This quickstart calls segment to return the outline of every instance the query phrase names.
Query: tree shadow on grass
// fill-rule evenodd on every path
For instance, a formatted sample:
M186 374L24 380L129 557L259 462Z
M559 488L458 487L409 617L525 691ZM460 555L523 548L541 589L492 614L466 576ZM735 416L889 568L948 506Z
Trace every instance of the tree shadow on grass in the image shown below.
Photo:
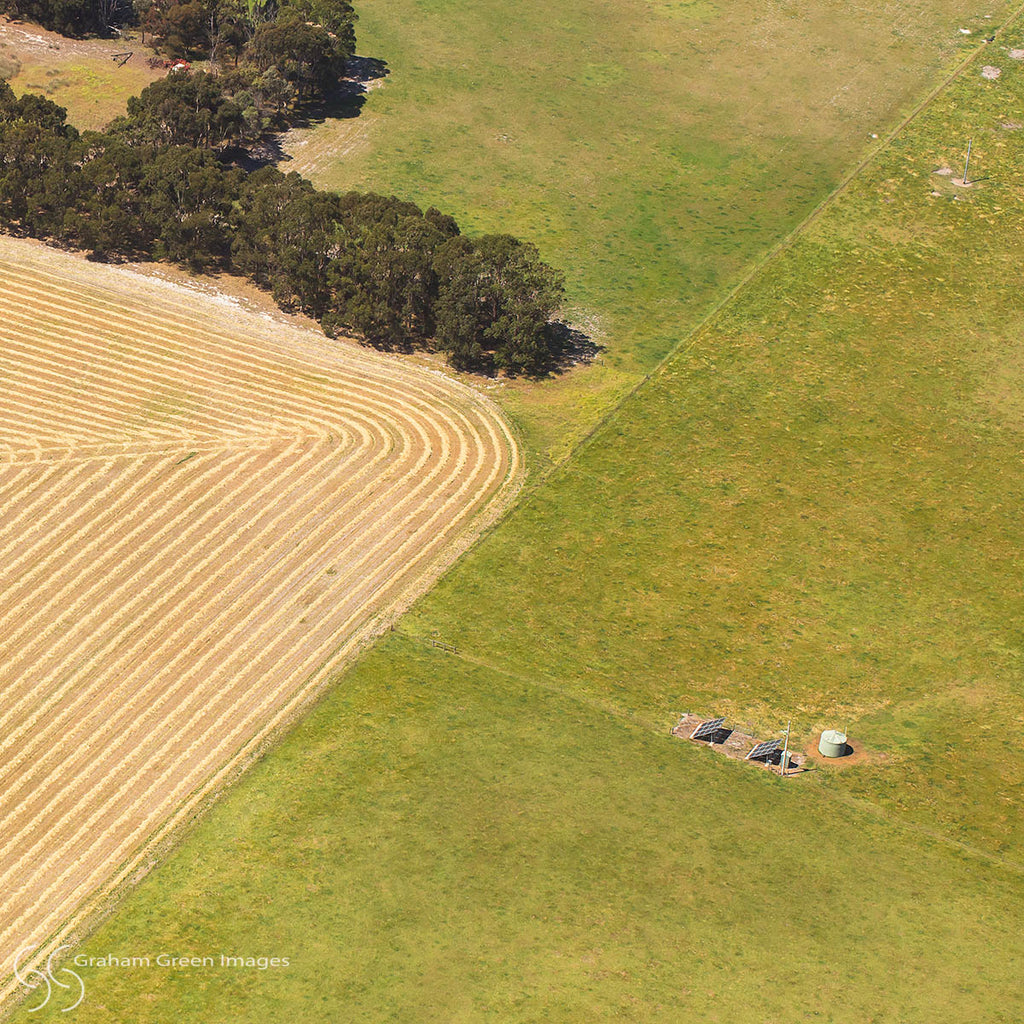
M594 361L600 353L604 351L604 347L593 341L591 337L584 332L563 321L552 321L548 326L551 361L545 369L544 376L555 376L563 374L577 366L588 365Z
M320 101L307 104L293 113L290 119L290 128L308 128L322 124L328 120L353 118L358 117L365 102L366 95L371 84L388 76L391 72L386 62L377 58L353 56L346 65L346 72L331 95Z
M221 162L229 166L239 167L246 172L250 173L269 165L275 165L290 158L283 152L280 133L267 133L254 143L243 146L234 146L223 149L218 155Z
M331 95L321 100L309 102L287 114L287 124L277 129L266 132L256 143L223 150L220 154L221 161L249 172L274 164L287 173L286 163L293 157L284 151L282 141L285 134L295 128L309 128L321 125L330 120L357 118L362 109L369 86L375 81L385 78L390 72L386 62L375 58L355 56L347 62L345 75Z
M491 378L502 376L508 379L524 378L530 380L541 380L559 376L578 366L589 365L604 350L604 346L598 345L584 332L561 320L555 320L547 324L548 349L542 362L532 367L513 370L497 366L494 352L482 352L476 360L456 366L461 372Z

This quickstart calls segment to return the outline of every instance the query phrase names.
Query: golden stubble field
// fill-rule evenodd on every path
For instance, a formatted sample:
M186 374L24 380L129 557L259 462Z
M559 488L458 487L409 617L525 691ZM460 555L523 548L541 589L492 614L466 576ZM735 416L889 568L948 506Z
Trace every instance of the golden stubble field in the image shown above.
M189 289L0 237L0 959L8 991L13 958L20 948L52 949L115 889L144 869L158 845L310 699L343 661L410 602L511 498L521 478L517 446L503 419L485 398L441 373L404 364Z

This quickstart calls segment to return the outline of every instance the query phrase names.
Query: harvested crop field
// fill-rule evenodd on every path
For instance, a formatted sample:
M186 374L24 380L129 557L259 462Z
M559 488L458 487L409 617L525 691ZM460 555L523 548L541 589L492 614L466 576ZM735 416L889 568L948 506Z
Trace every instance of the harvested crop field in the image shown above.
M483 397L440 373L419 369L174 286L3 237L0 241L0 674L0 957L7 970L19 948L53 948L102 897L144 867L153 848L307 702L338 665L424 588L514 492L520 476L517 448L502 418Z

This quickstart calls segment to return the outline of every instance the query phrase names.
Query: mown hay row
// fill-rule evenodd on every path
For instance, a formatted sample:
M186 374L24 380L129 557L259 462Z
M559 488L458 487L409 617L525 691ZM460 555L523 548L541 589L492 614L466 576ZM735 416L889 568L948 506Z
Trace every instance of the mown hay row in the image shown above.
M520 461L510 431L487 401L451 379L113 270L0 239L0 359L17 392L0 404L0 818L7 839L0 861L0 955L8 964L17 948L38 943L45 951L67 933L84 903L132 872L154 835L172 828L308 698L384 619L424 587L516 485Z

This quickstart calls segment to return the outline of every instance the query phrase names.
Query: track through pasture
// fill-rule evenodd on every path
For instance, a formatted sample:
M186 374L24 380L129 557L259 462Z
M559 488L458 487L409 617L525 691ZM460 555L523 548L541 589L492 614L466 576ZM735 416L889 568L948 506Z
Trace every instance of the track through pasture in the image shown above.
M52 950L106 894L136 874L153 848L297 711L347 657L413 599L510 499L521 478L518 450L506 423L487 399L443 374L420 369L179 288L3 237L0 241L0 876L0 999L13 993L12 958L24 947Z

